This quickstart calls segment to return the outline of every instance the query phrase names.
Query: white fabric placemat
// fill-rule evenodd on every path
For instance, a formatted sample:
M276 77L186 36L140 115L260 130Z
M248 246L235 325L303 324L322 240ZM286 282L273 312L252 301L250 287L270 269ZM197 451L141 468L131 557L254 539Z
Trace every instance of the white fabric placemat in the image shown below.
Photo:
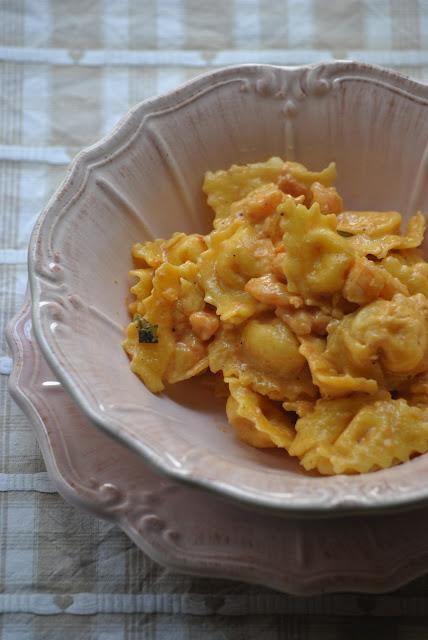
M22 303L26 285L26 252L29 235L37 216L76 152L108 131L132 104L168 89L209 68L245 62L296 64L339 58L349 58L391 66L421 81L428 80L428 2L424 0L342 0L336 3L325 0L31 0L0 0L0 640L74 640L199 639L282 639L329 640L337 638L377 638L425 640L428 609L428 582L425 577L391 595L373 596L350 594L297 598L238 583L181 576L164 570L139 551L117 527L80 513L66 503L52 490L39 450L27 420L7 395L7 379L11 363L2 331Z

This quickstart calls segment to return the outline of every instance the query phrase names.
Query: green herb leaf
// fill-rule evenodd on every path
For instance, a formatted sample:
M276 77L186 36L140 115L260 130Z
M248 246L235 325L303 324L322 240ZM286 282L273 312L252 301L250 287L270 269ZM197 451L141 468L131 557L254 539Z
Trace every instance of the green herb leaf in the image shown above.
M352 237L355 235L351 233L346 231L338 230L337 229L337 233L341 236L345 238Z
M152 324L139 314L134 315L134 321L136 324L138 332L139 343L158 343L158 338L157 333L158 325Z

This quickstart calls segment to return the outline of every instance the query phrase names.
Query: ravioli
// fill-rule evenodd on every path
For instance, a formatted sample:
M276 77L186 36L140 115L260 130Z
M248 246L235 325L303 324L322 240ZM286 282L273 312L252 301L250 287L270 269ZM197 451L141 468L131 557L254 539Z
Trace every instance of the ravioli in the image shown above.
M306 470L316 470L325 475L348 473L363 473L392 466L398 463L407 461L414 454L424 453L428 448L428 410L415 406L411 406L403 399L394 400L388 397L382 397L371 399L361 396L337 400L319 400L312 411L298 420L295 427L297 435L288 450L291 455L297 455Z
M265 162L243 165L232 165L229 170L220 170L215 172L207 171L203 184L203 190L207 196L208 205L215 211L215 219L224 218L230 214L230 209L232 204L240 200L256 189L270 183L275 183L280 175L284 167L284 162L280 158L274 157Z
M277 318L271 319L262 316L250 320L239 328L230 328L224 327L220 329L208 348L210 370L215 373L221 370L225 378L235 377L242 384L261 394L278 401L302 399L316 396L316 389L313 384L305 358L299 352L299 343L288 327Z
M200 280L205 292L205 301L215 307L221 321L238 324L264 308L252 296L245 291L245 286L248 280L269 272L271 259L274 253L274 248L270 240L258 238L254 227L247 223L236 220L226 227L212 232L209 242L209 248L200 255L198 263ZM256 252L258 260L253 260Z
M198 270L197 263L187 259L181 264L172 264L169 259L177 262L190 256L197 258L198 250L195 249L195 236L182 236L173 243L148 243L149 247L134 247L134 252L138 252L138 260L143 260L148 264L159 264L156 269L148 267L131 271L129 275L138 277L138 282L130 289L137 300L129 305L134 320L127 327L127 338L123 345L131 360L131 369L138 374L149 389L154 392L161 392L167 383L175 383L189 378L205 370L208 366L207 345L194 333L189 319L193 313L201 310L205 307L203 291L197 282ZM156 326L157 338L156 343L139 341L138 320L137 316L141 316L152 326ZM198 242L199 251L206 245Z
M278 449L297 458L305 470L325 475L366 473L396 465L428 451L428 265L421 250L425 229L425 216L416 211L402 232L403 220L399 211L348 211L334 185L336 177L335 163L315 172L301 164L274 157L264 161L206 173L202 187L214 212L213 229L208 235L175 233L170 238L137 243L132 248L130 320L123 345L130 359L130 366L151 392L158 393L180 381L204 374L203 379L220 397L227 396L226 413L237 437L246 446Z
M239 438L243 441L257 448L268 448L274 446L281 448L288 449L295 437L294 425L290 415L281 410L274 402L242 385L235 379L225 379L229 384L230 395L226 405L226 410L229 421L235 429Z
M286 248L283 263L283 268L290 292L301 294L306 299L316 299L322 296L332 295L342 289L345 281L346 275L353 261L352 251L348 242L337 233L337 219L335 214L322 214L318 203L314 203L309 209L301 204L296 204L293 198L288 198L284 204L280 206L280 211L283 215L284 247Z

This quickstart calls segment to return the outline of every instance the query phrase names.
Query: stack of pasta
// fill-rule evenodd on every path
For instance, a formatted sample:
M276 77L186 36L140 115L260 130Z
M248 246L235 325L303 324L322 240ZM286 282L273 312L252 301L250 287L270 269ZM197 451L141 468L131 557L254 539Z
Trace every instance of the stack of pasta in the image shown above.
M241 439L254 447L280 447L299 459L304 468L326 474L361 473L389 467L428 450L428 267L421 250L426 221L420 212L411 218L404 233L400 233L401 215L395 211L346 211L334 185L336 171L334 163L316 173L297 163L272 158L267 161L205 174L203 189L215 214L212 231L208 235L175 233L172 237L133 245L132 251L137 281L131 288L134 299L130 306L131 318L124 347L131 360L131 368L152 392L160 392L166 386L209 371L223 378L228 390L227 417Z

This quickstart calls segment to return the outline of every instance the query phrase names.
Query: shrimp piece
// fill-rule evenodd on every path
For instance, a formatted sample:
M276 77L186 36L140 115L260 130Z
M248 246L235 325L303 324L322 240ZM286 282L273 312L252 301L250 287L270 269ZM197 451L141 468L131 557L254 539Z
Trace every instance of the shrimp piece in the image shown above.
M189 316L189 320L194 334L201 340L205 341L210 339L217 331L220 325L219 319L217 317L214 312L204 311L196 311Z
M234 203L231 207L231 213L242 212L252 223L258 223L262 221L268 216L275 212L276 208L283 201L284 196L281 190L273 183L268 183L252 191L244 198Z
M356 303L360 305L368 303L378 298L391 299L395 293L401 293L405 295L410 295L407 287L397 278L392 275L382 266L376 264L364 257L356 259L354 264L349 272L343 288L343 295L348 301Z
M278 178L277 183L279 189L288 195L291 195L292 197L302 199L299 197L303 196L303 203L307 205L311 204L311 192L308 187L293 176L286 163L284 169Z
M311 186L312 202L316 202L320 205L321 213L330 213L339 214L343 209L343 201L341 197L338 193L335 187L327 187L318 182L314 182Z
M253 278L248 281L245 286L245 290L257 300L262 303L277 306L282 306L298 308L303 305L303 301L300 296L288 293L287 286L280 282L271 273L257 278Z
M326 335L327 331L327 327L332 320L332 316L317 308L311 310L307 308L301 309L282 309L278 308L276 311L276 315L284 322L288 325L295 335L300 336L304 336L313 333L319 335Z
M285 281L285 277L283 269L284 251L280 251L272 258L272 262L271 266L272 274L279 280Z

